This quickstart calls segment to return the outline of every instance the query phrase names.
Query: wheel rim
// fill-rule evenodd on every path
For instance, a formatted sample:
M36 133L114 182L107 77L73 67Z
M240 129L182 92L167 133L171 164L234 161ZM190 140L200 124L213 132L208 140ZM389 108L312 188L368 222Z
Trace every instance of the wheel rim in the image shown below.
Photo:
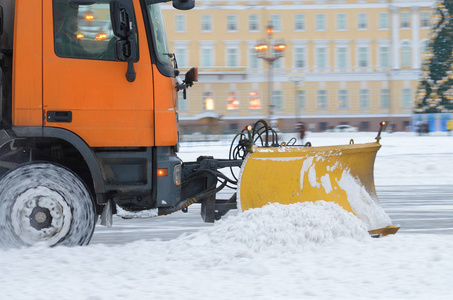
M70 229L70 225L72 220L72 213L70 207L61 194L44 186L37 187L28 189L17 197L12 208L12 224L15 234L24 242L30 245L40 242L44 242L49 245L53 245L66 236Z

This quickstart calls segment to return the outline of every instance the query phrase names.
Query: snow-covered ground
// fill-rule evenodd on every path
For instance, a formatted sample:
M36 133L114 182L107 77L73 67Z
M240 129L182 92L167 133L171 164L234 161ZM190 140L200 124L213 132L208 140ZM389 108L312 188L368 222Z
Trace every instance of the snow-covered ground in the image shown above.
M142 241L112 246L100 245L72 248L47 248L39 246L26 249L0 250L0 299L232 299L453 299L451 281L453 277L453 235L400 233L380 239L371 239L364 224L352 215L333 204L321 201L287 206L273 205L224 218L213 226L200 228L170 241ZM453 136L435 132L429 136L416 136L411 133L384 133L375 166L375 185L451 185L453 181ZM373 141L376 133L308 133L307 138L314 146L348 143L351 137L356 143ZM229 148L228 143L209 143L209 145L182 144L181 156L185 161L194 159L201 154L227 157Z

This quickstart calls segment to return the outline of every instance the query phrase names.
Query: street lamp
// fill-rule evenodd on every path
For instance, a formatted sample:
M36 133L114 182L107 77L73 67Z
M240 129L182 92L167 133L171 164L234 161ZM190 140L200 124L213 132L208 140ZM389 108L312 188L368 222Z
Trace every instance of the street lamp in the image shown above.
M286 47L283 41L275 41L271 38L274 31L273 25L269 24L266 28L267 40L258 41L256 47L255 45L255 50L258 54L258 58L262 59L268 63L268 87L269 89L268 94L269 102L269 121L272 127L277 128L276 120L274 120L274 105L272 102L273 80L273 63L279 58L283 57L283 52Z
M300 83L302 83L304 80L305 79L304 74L295 73L288 75L288 81L290 81L294 82L294 95L295 115L295 122L297 122L298 118L299 110L300 106L299 108L300 103L298 101L298 93L300 90L299 82Z

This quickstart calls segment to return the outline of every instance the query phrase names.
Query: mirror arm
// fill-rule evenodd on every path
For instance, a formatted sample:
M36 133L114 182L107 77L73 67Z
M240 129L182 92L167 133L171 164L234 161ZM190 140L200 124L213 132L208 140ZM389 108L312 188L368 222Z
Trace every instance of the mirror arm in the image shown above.
M134 68L134 64L132 60L129 60L127 61L128 65L126 75L126 79L130 82L134 82L136 78L136 73Z

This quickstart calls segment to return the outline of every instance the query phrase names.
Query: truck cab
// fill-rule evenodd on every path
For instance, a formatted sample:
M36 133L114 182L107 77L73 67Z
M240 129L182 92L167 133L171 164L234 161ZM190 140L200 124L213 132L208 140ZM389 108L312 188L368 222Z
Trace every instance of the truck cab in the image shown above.
M107 207L114 214L116 205L131 211L174 207L181 199L181 160L177 157L178 133L177 91L191 86L196 79L196 69L190 70L183 82L178 76L174 55L169 51L160 6L161 0L0 0L2 29L1 46L2 85L0 135L0 176L4 176L27 164L27 170L38 164L48 164L38 170L56 166L69 172L86 187L95 207L90 215L97 216ZM55 200L43 205L37 200L23 205L33 205L39 209L27 216L22 216L21 226L27 227L29 218L52 223L49 205L66 206ZM186 10L194 7L194 0L173 0L173 7ZM33 185L13 192L20 193L37 187ZM12 209L6 204L0 204L0 210ZM35 169L34 176L46 173ZM95 227L92 221L88 231ZM34 235L25 242L39 237ZM18 236L18 244L24 241Z

